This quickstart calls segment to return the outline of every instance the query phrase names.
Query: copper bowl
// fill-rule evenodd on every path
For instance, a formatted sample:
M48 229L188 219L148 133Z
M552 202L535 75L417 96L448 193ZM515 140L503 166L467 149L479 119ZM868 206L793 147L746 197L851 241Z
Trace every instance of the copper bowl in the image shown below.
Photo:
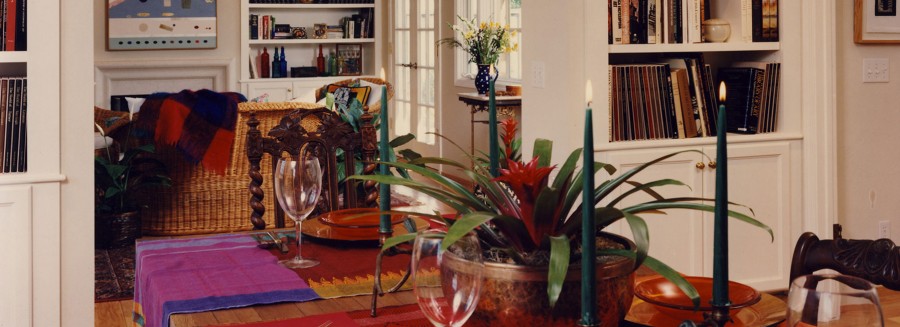
M325 225L330 227L333 233L335 233L346 236L366 236L377 235L380 221L380 211L376 208L355 208L351 209L345 209L329 212L324 214L319 217L320 222ZM402 223L404 216L394 213L391 217L391 226Z
M703 313L712 311L713 307L709 304L712 297L712 279L707 277L684 276L684 278L696 288L700 297L700 306L695 308L689 297L682 292L676 285L667 279L661 276L642 281L635 285L635 295L642 300L653 305L660 312L680 320L686 320L699 321L703 320ZM751 287L737 282L729 281L729 298L732 304L729 314L733 317L740 309L757 303L761 298L760 293Z

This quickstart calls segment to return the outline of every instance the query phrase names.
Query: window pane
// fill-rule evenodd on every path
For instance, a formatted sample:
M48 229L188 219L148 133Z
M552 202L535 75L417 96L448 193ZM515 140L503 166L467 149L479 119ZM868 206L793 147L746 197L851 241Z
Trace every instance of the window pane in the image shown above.
M396 28L409 28L410 24L410 0L397 0L395 9L396 21Z
M435 13L435 5L434 0L418 0L419 22L418 29L434 29Z
M435 106L435 75L433 69L423 69L419 68L418 71L418 87L419 93L418 104L426 105Z
M410 103L403 101L396 101L395 103L396 109L393 116L394 120L392 123L395 135L403 135L407 134L411 132L411 118Z
M410 47L409 30L399 30L395 32L395 49L397 64L406 64L410 63Z
M435 108L426 106L420 106L418 111L417 138L420 142L432 145L435 144L435 134L431 134L435 132Z
M418 31L418 60L419 66L430 67L435 67L435 49L434 30L427 30L423 31Z

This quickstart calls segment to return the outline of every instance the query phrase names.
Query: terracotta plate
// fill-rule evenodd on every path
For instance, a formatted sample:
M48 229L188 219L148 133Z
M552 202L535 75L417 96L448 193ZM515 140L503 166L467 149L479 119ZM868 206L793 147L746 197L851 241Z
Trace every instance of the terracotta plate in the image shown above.
M761 300L755 304L744 308L735 310L736 312L733 316L734 324L729 326L741 327L748 326L776 326L785 320L786 316L786 309L787 305L781 300L774 296L767 294L761 294ZM626 317L628 321L642 325L649 326L678 326L685 319L678 319L672 316L659 312L657 307L638 298L635 298L631 308Z
M349 209L347 210L341 210L326 214L316 219L309 220L302 223L301 228L302 233L309 236L323 239L347 241L370 241L379 239L378 230L378 221L379 217L377 209ZM392 215L391 219L394 235L406 234L407 230L402 224L404 216L400 215ZM421 230L428 227L428 223L423 219L414 217L412 219L416 226L416 230ZM357 216L370 211L371 215Z

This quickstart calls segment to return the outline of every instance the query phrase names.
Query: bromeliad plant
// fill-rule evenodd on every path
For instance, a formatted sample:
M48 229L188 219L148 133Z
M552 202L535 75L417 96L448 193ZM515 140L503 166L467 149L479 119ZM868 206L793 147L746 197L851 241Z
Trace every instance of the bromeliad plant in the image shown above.
M581 157L582 149L577 149L570 154L551 181L550 174L557 166L550 166L552 141L539 139L534 144L533 158L528 162L507 159L507 168L501 170L500 176L493 178L485 167L478 165L471 169L457 162L441 158L423 157L407 163L382 163L414 172L433 182L427 183L391 176L353 176L352 178L406 186L433 197L457 211L455 219L444 219L439 213L431 214L397 211L397 213L419 215L448 225L444 245L448 246L472 230L477 234L487 252L503 253L512 263L531 266L549 265L548 280L549 304L554 305L559 296L569 265L580 260L581 211L582 171L576 165ZM618 220L625 219L633 234L636 250L598 249L598 255L616 255L633 257L636 261L635 268L642 264L671 280L699 306L699 297L695 289L674 270L663 263L647 255L650 245L647 225L642 215L661 212L666 209L683 209L713 212L714 206L701 203L712 199L694 198L666 198L654 190L661 186L687 186L677 180L663 179L641 184L632 180L638 173L655 164L685 152L703 153L695 150L686 150L666 155L613 177L616 171L611 165L596 162L594 176L601 170L609 174L609 178L597 184L592 201L595 207L594 217L597 233ZM486 196L480 197L459 183L428 168L428 164L440 164L460 169ZM766 230L773 237L771 229L748 215L734 211L728 211L729 216ZM412 240L416 234L406 234L394 237L385 242L384 249ZM621 205L637 193L648 193L654 200L631 205ZM512 149L511 138L504 138L505 148Z

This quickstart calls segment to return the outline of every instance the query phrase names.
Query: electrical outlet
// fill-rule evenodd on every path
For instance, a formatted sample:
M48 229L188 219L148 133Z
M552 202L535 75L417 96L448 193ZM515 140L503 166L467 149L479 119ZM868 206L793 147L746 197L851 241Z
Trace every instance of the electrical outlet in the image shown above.
M878 237L881 238L886 239L890 239L890 231L891 229L890 225L890 221L886 220L881 220L883 221L879 221L878 229Z
M889 60L886 58L864 58L863 77L863 83L880 82L889 82Z
M535 88L545 88L545 66L544 62L538 61L532 62L532 82Z

